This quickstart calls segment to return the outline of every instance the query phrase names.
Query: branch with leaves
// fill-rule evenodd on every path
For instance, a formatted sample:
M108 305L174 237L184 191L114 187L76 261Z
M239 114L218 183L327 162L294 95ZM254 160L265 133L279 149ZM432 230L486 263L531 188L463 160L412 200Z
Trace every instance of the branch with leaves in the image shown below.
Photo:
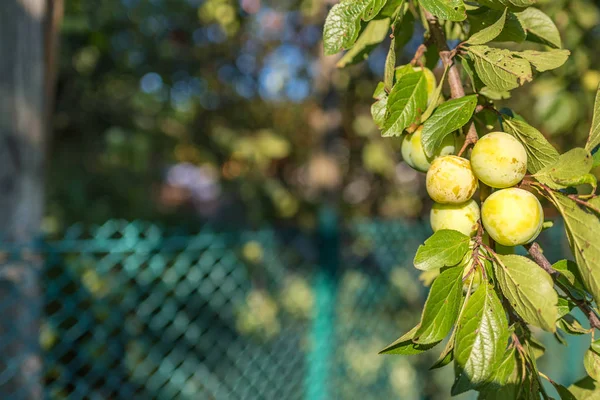
M402 140L403 161L427 175L427 191L435 203L430 216L434 234L418 249L413 262L416 269L435 275L419 324L380 352L384 354L416 355L446 342L434 369L453 363L456 378L451 391L453 395L476 389L481 399L552 398L542 383L543 378L553 385L560 399L582 399L600 395L600 342L593 337L600 324L597 307L600 296L600 201L592 169L600 165L600 91L598 92L590 135L585 145L560 154L537 129L512 110L496 108L494 101L511 97L509 92L533 80L538 74L561 67L571 54L563 48L559 32L552 20L538 8L532 7L534 0L482 0L466 3L462 0L343 0L331 9L324 26L324 47L327 55L347 50L337 66L342 67L360 62L389 35L391 41L381 83L375 88L372 118L388 140ZM590 335L592 341L583 361L589 376L567 389L538 370L537 359L544 349L533 333L532 326L551 333L563 344L567 335ZM540 198L546 199L561 214L574 259L550 263L535 240L546 225ZM411 39L414 23L421 23L425 29L423 40L410 64L397 66L396 52ZM490 110L499 121L493 130L481 115ZM426 66L437 64L444 68L440 83ZM571 312L578 307L584 314L590 327L585 327ZM514 50L524 41L538 44L538 49ZM451 50L446 32L453 32L459 44ZM515 247L524 246L529 256L515 255ZM501 46L503 42L518 43L508 48ZM480 202L472 197L479 188Z

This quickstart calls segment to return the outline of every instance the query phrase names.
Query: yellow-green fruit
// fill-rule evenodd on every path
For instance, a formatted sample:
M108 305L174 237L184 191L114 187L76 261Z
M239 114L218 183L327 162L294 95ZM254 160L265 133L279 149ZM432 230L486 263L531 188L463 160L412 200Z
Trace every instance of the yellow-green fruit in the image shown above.
M423 126L420 126L414 133L405 135L401 147L402 157L407 164L413 168L421 172L427 172L431 165L432 160L440 156L453 154L456 148L455 143L455 139L453 135L448 135L444 140L439 151L432 157L427 157L424 151L421 140Z
M428 101L428 105L433 99L433 95L437 86L437 81L434 74L430 69L426 68L417 67L413 67L414 72L415 71L420 71L422 70L425 76L427 84Z
M483 204L482 209L482 220L485 230L489 233L490 237L500 244L506 246L515 246L529 243L536 239L541 231L544 218L543 209L538 199L531 193L521 189L515 188L498 190L488 197Z
M443 204L459 204L467 202L474 194L478 186L478 182L473 172L469 161L461 157L449 155L451 156L443 156L435 159L427 173L426 182L426 186L428 194L435 202Z
M476 201L471 199L465 203L459 204L443 204L435 203L432 207L430 214L430 220L432 228L434 232L445 229L456 230L468 236L473 236L477 231L478 225L478 221L480 217L480 209Z
M510 255L515 253L515 247L511 246L505 246L499 243L495 243L495 251L497 254L504 255ZM490 238L488 233L484 232L482 239L484 244L485 244L490 247Z
M521 181L525 175L527 170L527 154L523 145L516 139L512 136L503 132L494 132L484 136L475 144L470 157L472 168L477 178L489 186L495 188L507 188L515 185Z

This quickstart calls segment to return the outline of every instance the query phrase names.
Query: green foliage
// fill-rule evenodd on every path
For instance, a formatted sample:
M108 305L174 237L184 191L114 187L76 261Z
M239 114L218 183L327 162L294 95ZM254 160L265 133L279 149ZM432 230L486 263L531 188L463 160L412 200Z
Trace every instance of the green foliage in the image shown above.
M462 21L466 19L466 9L463 0L421 0L420 4L426 9L438 18L452 21Z
M569 186L579 184L579 179L589 173L593 164L593 160L589 152L582 148L575 148L564 154L560 155L557 162L538 171L534 176L540 182L554 189L563 189Z
M440 147L447 136L457 130L463 127L471 118L475 110L477 103L477 98L474 94L457 99L450 100L441 104L425 122L422 134L422 141L425 152L429 157L433 156Z
M589 138L586 144L586 148L589 152L593 150L598 146L600 146L600 87L596 96L594 107L593 118ZM600 152L595 153L599 154Z
M365 60L372 49L383 41L387 35L390 24L390 18L383 18L385 19L374 20L369 22L364 30L360 35L353 46L336 65L341 68L342 68Z
M557 294L553 287L553 282L551 277L530 259L515 255L497 255L496 277L502 292L516 312L524 320L530 324L551 332L555 331L555 323L558 312L557 306L558 300Z
M414 261L415 267L420 270L425 271L442 268L446 266L453 266L458 264L463 258L469 249L469 238L465 235L459 232L451 230L440 230L432 235L425 243L418 248Z
M548 197L554 204L561 214L564 220L568 238L577 263L579 267L579 271L586 288L597 303L600 299L600 243L597 239L597 235L600 230L600 220L589 211L582 209L575 201L560 193L555 192L549 194Z
M454 325L458 317L459 310L463 300L462 291L463 284L462 280L463 274L463 267L460 265L448 269L441 273L439 277L435 279L424 307L421 323L413 338L414 342L421 344L427 344L438 343L446 337Z
M540 132L525 122L514 118L503 116L504 127L505 131L518 139L524 146L527 152L528 158L528 172L534 174L546 167L553 164L558 161L559 155L558 151L554 148Z
M486 27L476 32L474 32L466 42L472 45L481 45L492 41L498 37L502 32L504 28L506 21L508 9L505 9L501 16L499 17L497 21Z
M537 359L544 354L544 345L534 336L532 326L550 332L562 343L565 335L587 335L600 327L594 317L600 298L600 241L600 200L594 168L600 164L597 148L600 144L600 89L597 95L592 125L585 147L576 147L561 153L544 134L510 109L499 109L495 102L511 97L511 91L532 82L543 93L539 75L553 70L554 78L573 68L570 51L562 48L563 42L557 26L546 12L533 7L534 0L481 0L476 3L450 0L422 0L401 11L419 16L425 25L424 50L420 48L410 65L396 67L397 44L392 40L384 70L385 82L378 85L372 110L375 121L389 141L422 125L421 142L425 156L432 158L440 149L444 138L457 131L467 134L465 127L473 122L479 136L498 128L516 138L525 149L529 174L518 187L528 189L547 198L562 217L575 261L562 260L551 265L537 243L525 244L530 256L509 254L495 245L480 228L472 239L453 230L438 230L418 248L414 260L414 268L431 273L440 272L433 282L419 325L381 352L388 354L417 354L447 338L446 345L432 369L440 368L453 362L456 378L451 391L454 396L472 389L480 392L480 399L528 399L549 398L541 379L547 379L562 399L597 398L600 390L589 377L568 389L545 376L538 368ZM433 94L433 103L426 109L428 95L424 73L414 71L413 67L429 61L431 49L439 50L444 68L441 80ZM560 107L567 104L577 110L577 102L550 78L541 78L547 88L561 94L552 98L554 108L548 109L547 118L563 123ZM600 344L593 342L585 357L585 366L591 378L600 379ZM574 309L581 309L593 327L588 328L573 315ZM588 19L600 22L600 16L579 14L577 18L588 27L592 26ZM470 130L459 157L475 141ZM449 39L457 39L460 44L449 52L444 51ZM510 47L489 46L490 42L514 42ZM484 186L480 197L483 203L490 193ZM561 6L547 6L557 14ZM456 81L470 79L470 85ZM541 93L537 98L544 105L544 98ZM453 57L461 57L460 67ZM443 92L449 86L450 93Z
M355 1L349 0L344 0L339 4L335 5L330 12L325 23L323 36L325 53L330 55L338 53L341 49L348 49L352 47L357 40L360 30L362 20L368 21L376 16L387 1L381 0L359 0Z
M531 7L521 12L516 14L520 22L527 34L527 40L542 43L557 48L562 48L562 43L559 31L552 20L544 13L538 9Z
M489 88L496 91L505 91L514 89L532 80L532 72L530 64L527 60L516 57L515 53L505 49L499 49L486 46L470 46L468 49L469 54L473 60L475 69L479 78Z
M425 110L427 103L427 85L425 75L421 70L403 75L395 84L389 96L386 112L386 118L382 133L383 137L400 136L404 130L416 122L421 113Z
M482 386L492 381L491 377L501 364L504 356L508 338L508 322L502 305L493 287L487 284L482 284L467 300L458 324L454 351L456 380L452 389L452 394L456 395ZM506 362L507 368L512 364Z
M417 326L410 331L382 350L381 349L380 354L389 354L410 355L419 354L424 352L430 349L439 343L427 344L419 344L413 341L414 336L419 327Z

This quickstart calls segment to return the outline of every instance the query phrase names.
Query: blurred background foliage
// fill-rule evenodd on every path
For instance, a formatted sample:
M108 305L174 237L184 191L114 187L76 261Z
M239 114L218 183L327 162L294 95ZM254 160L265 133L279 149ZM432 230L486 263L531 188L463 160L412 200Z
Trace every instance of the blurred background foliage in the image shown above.
M375 50L367 61L341 71L335 68L336 59L323 57L320 42L323 20L331 0L106 0L96 4L80 0L67 0L63 26L58 90L50 164L47 229L53 230L75 221L97 222L116 217L180 221L192 216L199 221L234 222L255 225L265 221L290 221L308 227L314 225L314 210L323 188L336 189L332 197L346 217L418 218L425 212L423 178L405 165L398 154L399 138L381 139L369 113L372 92L382 75L386 44ZM565 46L573 52L566 66L536 79L500 103L516 110L551 139L561 149L583 144L589 128L593 96L600 80L600 55L598 51L600 8L591 0L555 0L538 2L558 24ZM406 23L403 55L397 64L408 63L422 39L423 27L417 22Z

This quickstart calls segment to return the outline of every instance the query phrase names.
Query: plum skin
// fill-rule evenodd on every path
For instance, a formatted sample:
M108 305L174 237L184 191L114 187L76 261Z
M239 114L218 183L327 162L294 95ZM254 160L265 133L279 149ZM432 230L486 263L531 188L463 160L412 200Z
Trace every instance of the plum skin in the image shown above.
M429 195L435 202L442 204L459 204L464 203L471 199L478 187L478 181L471 168L470 162L466 159L456 156L445 156L439 157L433 161L431 166L427 173L426 180L426 188Z
M480 209L476 201L472 199L464 203L458 204L445 204L435 203L432 207L430 214L430 222L434 232L445 229L455 230L462 233L467 236L472 236L476 234L478 229L478 222L480 218Z
M514 246L527 244L535 240L541 231L544 220L544 215L542 206L536 196L529 192L518 188L501 189L493 193L486 199L481 208L482 222L486 231L492 239L504 246Z
M509 134L502 132L494 132L486 135L479 139L472 150L470 158L472 168L477 178L490 187L502 189L514 186L522 180L526 173L527 169L527 154L525 148L519 141Z

